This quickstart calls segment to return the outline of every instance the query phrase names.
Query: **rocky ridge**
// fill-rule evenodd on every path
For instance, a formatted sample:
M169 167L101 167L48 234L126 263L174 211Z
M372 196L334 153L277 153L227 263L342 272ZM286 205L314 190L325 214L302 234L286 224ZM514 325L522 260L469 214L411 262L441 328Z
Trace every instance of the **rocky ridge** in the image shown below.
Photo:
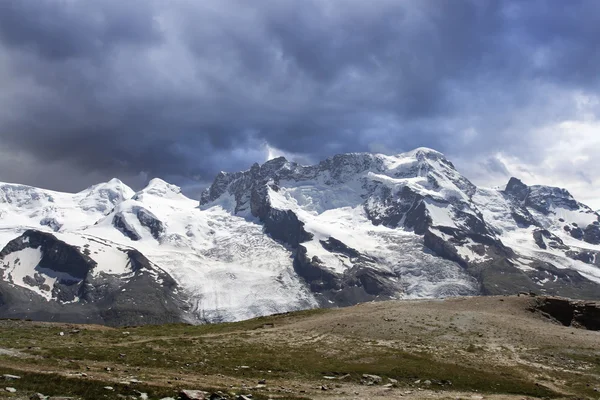
M197 202L184 196L178 187L156 178L137 194L116 179L72 195L11 184L0 184L0 316L42 319L60 318L66 321L91 321L111 324L227 321L306 308L344 306L374 300L472 295L514 294L522 291L594 300L600 296L600 216L563 189L544 186L529 186L513 177L502 190L479 188L462 175L442 153L423 148L393 156L365 153L341 154L307 167L279 157L241 172L219 173Z

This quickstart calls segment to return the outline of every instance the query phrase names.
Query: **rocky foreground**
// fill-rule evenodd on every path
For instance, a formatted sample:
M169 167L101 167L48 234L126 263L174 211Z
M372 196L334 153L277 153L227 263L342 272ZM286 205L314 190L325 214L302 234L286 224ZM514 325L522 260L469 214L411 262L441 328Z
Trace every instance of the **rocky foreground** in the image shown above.
M341 309L314 310L264 317L235 323L195 326L181 324L116 328L94 325L75 325L3 320L0 324L0 397L4 399L243 399L399 399L411 398L448 399L600 398L600 307L598 303L524 294L519 296L470 297L439 300L374 302Z

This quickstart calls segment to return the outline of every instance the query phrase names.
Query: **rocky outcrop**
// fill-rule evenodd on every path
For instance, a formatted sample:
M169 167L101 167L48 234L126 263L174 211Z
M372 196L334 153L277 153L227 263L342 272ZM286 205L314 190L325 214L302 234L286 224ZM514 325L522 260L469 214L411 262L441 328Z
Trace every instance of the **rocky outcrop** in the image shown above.
M189 308L186 298L179 292L177 283L168 274L157 268L141 253L134 249L116 249L112 251L123 251L127 256L129 269L126 273L118 275L95 271L97 264L88 255L84 254L85 250L59 240L52 234L33 230L29 230L7 244L0 252L0 276L2 272L2 260L8 256L28 248L39 250L42 258L36 268L38 272L23 278L23 283L29 287L39 289L44 293L51 293L51 298L42 297L39 292L11 284L7 276L0 280L0 318L18 318L49 321L77 323L98 323L116 326L127 325L156 324L187 321L186 313ZM48 286L48 277L55 278L53 286Z
M297 274L307 282L312 292L316 294L322 307L341 306L347 306L367 301L395 299L399 297L400 293L398 287L390 280L398 278L395 274L374 268L366 263L374 261L365 255L351 251L353 250L335 239L330 240L324 245L334 246L340 254L351 254L354 265L341 273L332 272L317 256L309 258L305 247L300 245L296 251L293 267Z
M350 258L360 258L361 256L360 252L357 250L348 246L339 240L333 237L330 237L326 240L319 240L323 248L330 252L339 253L344 255Z
M300 221L294 212L290 210L280 210L272 207L265 189L261 190L252 190L251 205L252 214L260 219L264 226L265 232L269 234L271 237L296 249L300 243L310 240L313 236L304 230L304 223Z
M140 240L142 237L127 223L126 218L122 213L118 213L113 216L112 223L113 226L131 240L136 241Z
M427 214L423 196L417 193L407 186L402 187L398 192L394 193L389 187L383 185L374 188L372 197L364 204L365 213L374 225L383 225L391 228L395 228L403 226L422 234L431 223L431 219Z
M133 241L137 241L142 239L141 233L137 231L133 225L129 222L128 218L135 217L140 225L149 231L154 239L158 240L165 231L164 224L152 213L143 207L135 206L128 210L123 210L114 214L112 221L113 226Z
M600 223L597 221L587 226L584 230L583 240L588 243L596 245L600 244Z
M336 290L340 289L340 277L329 269L315 256L311 258L308 257L306 247L300 245L296 250L293 265L295 272L309 284L311 291L320 293L331 290Z
M154 238L158 240L160 236L164 231L164 227L163 222L159 220L156 216L145 208L140 207L132 211L135 213L140 224L149 230Z
M535 298L530 310L535 312L539 312L546 316L555 320L565 326L571 326L596 331L600 330L600 302L578 301L557 297L544 297Z
M577 202L567 190L561 188L537 185L538 186L528 186L518 179L513 177L509 181L504 192L507 197L512 200L514 209L513 216L517 222L525 227L533 225L540 226L528 210L528 208L547 216L553 214L556 209L564 209L589 214L595 221L586 226L580 226L576 223L566 224L562 228L574 238L578 240L582 240L591 244L600 244L600 216L582 203Z
M50 227L53 231L57 232L61 229L62 225L60 222L55 219L56 218L45 217L40 220L40 225Z
M545 186L528 186L518 179L512 176L503 192L520 204L533 209L541 213L546 215L551 212L552 207L563 207L569 209L578 209L581 205L572 196L567 190L560 188Z
M550 248L553 249L568 250L569 247L565 245L563 241L555 235L545 229L534 229L533 234L534 240L538 247L542 249L546 249Z
M530 192L529 187L517 178L511 177L504 191L505 195L506 194L515 200L522 203L525 202Z
M96 264L91 258L81 253L77 248L57 239L53 234L33 230L27 230L19 237L9 242L0 252L0 261L8 254L22 250L26 248L40 249L43 255L41 260L39 266L43 268L47 268L57 272L65 273L76 279L83 280Z

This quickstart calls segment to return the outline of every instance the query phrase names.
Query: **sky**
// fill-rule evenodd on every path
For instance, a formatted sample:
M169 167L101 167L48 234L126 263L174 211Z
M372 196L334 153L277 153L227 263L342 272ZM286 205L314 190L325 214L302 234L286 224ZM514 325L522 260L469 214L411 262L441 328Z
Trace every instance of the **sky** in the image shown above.
M279 154L302 163L312 163L337 153L366 151L393 154L424 146L443 152L464 175L480 186L504 185L512 175L527 183L563 186L588 205L600 209L600 1L482 0L171 0L2 0L0 6L0 181L22 183L61 191L76 191L116 176L137 190L155 176L179 185L192 196L212 181L217 171L238 171Z

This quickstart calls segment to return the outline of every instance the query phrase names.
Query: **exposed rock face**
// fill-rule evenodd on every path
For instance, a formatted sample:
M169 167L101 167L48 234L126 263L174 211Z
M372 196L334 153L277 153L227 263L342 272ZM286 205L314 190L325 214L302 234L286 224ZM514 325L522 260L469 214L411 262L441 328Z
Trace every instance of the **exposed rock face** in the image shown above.
M544 186L528 186L513 176L508 183L504 192L512 201L515 207L519 207L524 214L517 215L518 222L522 222L527 226L531 225L542 226L535 219L528 210L536 211L545 216L551 216L555 214L555 210L564 210L578 212L591 215L591 223L581 227L577 222L572 222L564 225L563 229L567 232L574 238L578 240L583 240L591 244L600 244L600 224L598 214L593 211L588 207L576 201L567 190L560 188ZM563 217L561 222L565 222Z
M96 263L91 259L72 246L64 242L57 239L51 234L33 230L27 230L24 234L8 243L0 252L0 259L4 259L8 254L22 250L26 248L40 249L43 255L39 263L39 267L52 269L57 272L62 272L80 280L84 279Z
M311 307L345 305L374 300L471 295L513 294L523 291L562 296L597 299L600 295L600 215L575 200L566 190L544 186L529 186L513 177L503 189L478 188L460 174L440 152L423 148L397 155L355 153L333 156L315 165L303 166L280 157L241 172L218 174L213 184L202 194L200 203L185 196L178 187L156 178L136 194L116 179L71 195L18 185L0 184L0 238L6 246L0 259L0 315L120 324L181 321L190 309L196 322L229 321Z
M306 213L302 202L308 201L309 212L323 213L332 207L316 197L309 185L320 186L321 195L343 205L363 208L365 217L374 225L413 232L420 237L425 248L440 257L455 263L478 282L478 292L482 294L507 294L525 290L539 291L541 287L549 293L566 294L578 293L588 298L598 285L575 272L565 272L548 262L520 254L504 242L504 236L511 231L530 230L531 244L542 251L557 251L566 259L596 265L596 256L593 250L586 251L568 246L555 231L547 228L554 220L558 221L557 213L568 215L582 214L577 219L592 221L581 228L572 220L567 235L591 243L600 242L600 225L596 214L577 201L564 189L541 186L529 186L512 177L503 191L482 191L457 172L451 162L439 153L428 149L417 149L406 159L393 159L371 154L350 154L335 156L313 166L301 166L279 157L262 165L255 164L248 171L229 174L220 173L211 187L204 192L201 199L201 206L207 206L224 196L231 196L235 201L234 213L242 215L246 213L259 218L268 234L296 250L293 268L309 285L313 292L322 295L328 291L346 291L360 287L364 294L393 298L403 295L402 278L397 271L378 268L380 260L332 235L324 237L308 225L312 217ZM376 290L367 291L363 281L355 279L359 271L369 271L369 276L377 276ZM486 213L487 201L501 202L501 208L494 204L494 218L510 218L498 226ZM337 191L346 191L351 186L353 195L361 198L350 202L334 197ZM332 254L346 267L344 271L333 269L330 263ZM302 246L315 241L327 252L322 256L314 246ZM530 260L524 267L522 259Z
M153 214L149 211L141 207L135 210L136 215L141 225L147 228L155 239L158 239L160 235L164 232L164 227L162 222Z
M596 245L600 244L600 225L597 221L587 226L584 231L583 240L591 244L595 244Z
M126 212L133 214L141 226L149 230L153 237L158 240L164 232L164 225L152 212L142 207L136 206ZM114 227L121 231L126 236L132 240L137 241L142 238L141 234L134 228L128 219L128 215L123 211L115 213L112 222Z
M56 232L60 230L62 226L63 225L54 218L46 217L40 220L40 225L49 227L54 231Z
M323 262L315 256L310 260L307 255L305 246L299 245L294 260L294 269L309 285L311 290L317 295L322 307L331 307L332 305L345 306L367 301L395 298L398 294L398 289L390 282L389 278L395 278L394 274L384 271L374 269L365 264L358 263L341 274L335 273L327 269ZM356 259L365 258L361 254L356 254ZM345 249L345 244L340 246Z
M570 248L565 245L563 241L555 235L545 229L535 229L533 232L533 236L536 244L542 249L546 249L550 248L555 249L567 250Z
M511 177L505 189L505 193L512 197L515 200L519 202L525 202L529 195L530 191L529 187L522 182L522 181L515 177Z
M340 253L345 255L351 258L359 258L363 257L358 250L353 248L349 247L339 240L332 237L330 237L326 240L321 240L320 243L327 251L332 252ZM366 261L374 261L371 259L365 258Z
M536 298L531 308L532 311L540 311L545 315L556 320L565 326L572 326L596 331L600 330L600 303L596 302L575 301L564 298L552 297L540 297Z
M312 238L312 236L304 230L304 223L299 220L295 213L290 210L281 210L271 207L270 200L264 187L251 189L250 201L251 203L250 208L253 216L258 217L265 227L265 231L275 239L287 244L295 249L299 244Z
M184 298L176 293L178 285L169 275L157 269L136 249L123 249L123 257L127 262L121 275L115 275L102 271L97 271L97 263L77 247L59 240L50 233L28 230L5 246L0 253L0 304L0 318L23 318L79 323L101 323L111 325L127 325L178 322L184 321L187 307ZM19 286L12 284L21 275L14 272L16 268L34 271L22 278ZM39 261L26 259L28 251L39 252ZM23 286L32 288L27 290Z

